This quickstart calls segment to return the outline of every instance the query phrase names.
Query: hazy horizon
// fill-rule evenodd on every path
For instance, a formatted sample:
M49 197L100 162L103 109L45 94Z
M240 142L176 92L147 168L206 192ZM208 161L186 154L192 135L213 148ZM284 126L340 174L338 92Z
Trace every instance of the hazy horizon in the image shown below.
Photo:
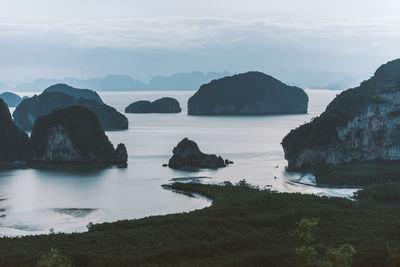
M82 79L104 76L110 74L124 74L146 82L154 76L196 71L207 72L211 71L236 73L255 70L271 74L282 72L287 73L315 72L338 73L358 79L367 79L381 64L398 57L396 45L400 40L400 24L396 11L400 7L400 3L390 0L378 3L370 0L332 1L263 1L256 0L233 4L229 1L185 1L175 0L164 2L151 0L146 2L121 0L113 1L104 0L70 1L66 2L43 0L33 1L4 1L0 13L0 81L24 82L40 78L59 79L66 77L76 77Z

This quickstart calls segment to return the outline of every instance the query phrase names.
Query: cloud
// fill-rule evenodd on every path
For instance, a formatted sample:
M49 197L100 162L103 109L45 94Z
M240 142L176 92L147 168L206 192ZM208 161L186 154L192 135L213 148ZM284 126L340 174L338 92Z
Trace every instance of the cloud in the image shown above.
M349 73L361 73L365 76L370 74L381 64L391 59L399 57L397 45L400 41L400 17L373 18L341 17L341 19L305 17L301 19L263 18L259 19L212 17L170 17L103 19L52 17L26 17L21 19L7 19L0 17L0 80L11 80L42 77L52 78L69 76L86 77L102 76L111 73L126 73L138 78L161 74L168 75L173 73L198 70L207 71L211 70L237 72L252 70L258 70L270 73L276 70L316 70L337 71Z
M305 43L309 40L361 40L371 38L378 40L382 38L396 38L400 36L400 18L366 19L343 18L339 21L322 21L318 23L301 21L283 21L268 19L236 19L216 17L173 17L138 19L81 20L53 18L48 17L22 22L0 22L0 41L24 39L34 42L56 43L61 42L67 46L88 48L93 47L128 48L130 49L151 48L186 49L199 48L211 45L227 45L238 44L256 45L264 43L278 45L290 41L301 42Z

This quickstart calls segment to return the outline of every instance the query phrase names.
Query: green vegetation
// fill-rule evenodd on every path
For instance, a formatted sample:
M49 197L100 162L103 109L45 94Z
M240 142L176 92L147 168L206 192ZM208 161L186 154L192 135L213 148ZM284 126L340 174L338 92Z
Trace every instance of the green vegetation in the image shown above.
M355 193L355 197L358 199L366 199L370 198L374 200L379 202L400 203L400 183L389 183L385 184L378 184L369 186Z
M400 203L400 161L367 161L365 162L356 162L345 164L319 166L315 168L314 173L316 177L316 182L319 184L338 186L346 185L353 186L365 186L362 190L357 191L354 196L357 200L364 200L371 199L378 202L395 203Z
M69 267L73 266L73 265L69 259L65 256L60 253L57 249L51 248L49 252L43 255L40 259L37 264L37 267Z
M391 161L374 161L356 162L344 164L319 166L314 169L317 184L334 185L339 185L362 186L366 185L387 183L400 182L400 161Z
M397 247L393 248L388 248L388 256L386 264L387 267L396 267L400 266L400 247Z
M299 223L296 232L300 245L299 247L296 247L296 264L299 266L309 267L313 266L318 267L331 267L335 266L346 267L350 267L352 263L352 258L356 252L352 246L347 244L343 244L337 248L327 248L326 252L319 253L315 247L314 240L315 242L314 233L316 230L319 223L319 219L315 218L307 219L303 218ZM324 253L325 255L321 254Z
M331 266L348 266L352 261L352 266L384 266L389 259L394 263L399 256L395 249L400 243L400 207L380 205L371 200L352 201L347 199L322 197L311 195L280 193L271 193L250 187L242 181L240 186L224 186L174 183L173 189L199 193L214 200L212 207L187 213L151 217L135 220L126 220L113 223L91 224L87 233L57 234L0 239L0 266L33 266L40 262L60 259L77 266L299 266L299 257L306 254L311 246L312 265L317 260L327 262Z

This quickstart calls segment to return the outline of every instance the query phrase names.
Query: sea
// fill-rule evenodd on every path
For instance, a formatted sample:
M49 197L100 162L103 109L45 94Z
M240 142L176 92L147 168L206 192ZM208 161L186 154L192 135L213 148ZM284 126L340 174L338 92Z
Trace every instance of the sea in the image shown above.
M162 186L177 181L222 184L227 180L234 184L243 179L252 184L266 190L281 192L296 192L334 197L344 197L351 198L357 188L329 187L316 185L312 174L287 172L287 165L281 144L282 139L291 130L319 115L340 91L320 90L306 90L310 100L308 114L251 116L187 116L187 102L194 91L110 92L99 92L104 102L123 113L126 106L135 101L142 100L155 100L162 97L174 97L180 102L183 112L176 114L125 114L129 121L129 129L122 131L106 131L107 136L115 146L122 142L126 145L128 153L128 168L109 167L103 168L88 166L74 166L37 169L9 170L0 170L0 236L19 236L63 232L68 233L86 231L89 223L98 223L160 215L186 212L211 206L211 200L197 195L184 194L172 191ZM227 167L216 170L204 169L193 171L180 171L161 166L171 157L173 148L185 137L195 141L203 152L220 155L235 163ZM34 93L18 92L22 96L30 96Z

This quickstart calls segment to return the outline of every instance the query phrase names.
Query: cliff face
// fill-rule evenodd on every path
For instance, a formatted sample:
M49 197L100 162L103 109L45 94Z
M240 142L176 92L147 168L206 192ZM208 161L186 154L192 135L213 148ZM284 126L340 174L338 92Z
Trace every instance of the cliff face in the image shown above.
M126 106L125 112L128 113L177 113L181 112L181 108L178 101L176 99L167 97L163 97L163 98L157 100L153 102L147 101L138 101L131 104L127 107Z
M400 58L381 66L369 80L362 82L360 86L343 92L332 101L320 116L292 131L283 139L282 144L290 169L309 168L319 164L333 164L346 163L354 160L361 161L377 159L394 160L400 159Z
M55 111L48 115L39 118L36 122L31 134L28 144L28 156L29 161L38 162L88 162L111 163L126 163L126 148L121 143L116 151L105 134L97 118L96 114L85 108L80 106L74 106L68 108Z
M293 86L289 86L270 76L259 72L247 72L249 73L240 74L216 80L202 86L188 101L188 115L246 115L269 114L278 114L307 113L308 101L308 97L302 89Z
M8 108L4 101L0 98L0 163L9 162L20 161L24 159L24 154L26 149L26 145L28 140L28 135L24 132L18 129L16 125L13 122Z
M59 92L45 92L40 95L32 97L23 101L14 111L13 115L15 122L20 128L28 131L32 129L35 122L39 117L49 114L53 111L77 105L83 106L94 112L97 116L103 129L105 130L126 129L128 128L128 121L126 117L115 109L114 108L96 101L83 98L78 99L73 96Z

